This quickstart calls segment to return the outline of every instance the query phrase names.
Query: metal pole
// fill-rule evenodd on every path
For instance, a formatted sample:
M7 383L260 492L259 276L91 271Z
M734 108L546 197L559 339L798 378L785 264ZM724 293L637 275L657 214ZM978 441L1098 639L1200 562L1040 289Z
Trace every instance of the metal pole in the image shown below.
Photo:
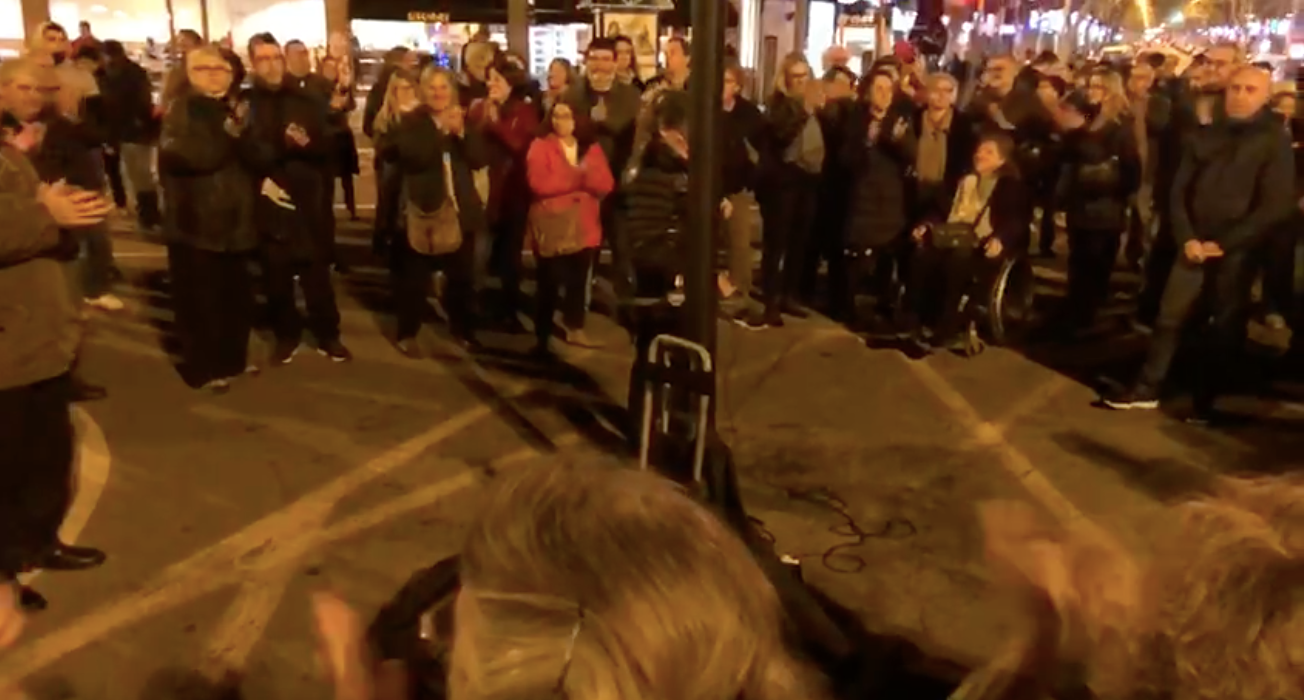
M693 31L691 58L689 133L689 197L688 204L689 258L685 276L686 306L685 337L703 346L714 356L716 345L717 290L715 274L715 229L722 195L721 171L723 57L724 53L724 2L717 0L695 0L692 4L691 20ZM711 402L710 423L714 426L715 402Z

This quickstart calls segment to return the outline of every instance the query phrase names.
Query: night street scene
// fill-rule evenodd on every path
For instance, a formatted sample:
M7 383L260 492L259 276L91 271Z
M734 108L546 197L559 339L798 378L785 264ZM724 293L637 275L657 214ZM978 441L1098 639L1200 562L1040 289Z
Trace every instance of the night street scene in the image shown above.
M572 700L1079 700L1304 700L1304 477L1304 354L1293 333L1304 321L1304 133L1297 109L1304 45L1289 5L1261 0L311 0L3 1L12 4L0 48L0 700L511 700L562 697Z

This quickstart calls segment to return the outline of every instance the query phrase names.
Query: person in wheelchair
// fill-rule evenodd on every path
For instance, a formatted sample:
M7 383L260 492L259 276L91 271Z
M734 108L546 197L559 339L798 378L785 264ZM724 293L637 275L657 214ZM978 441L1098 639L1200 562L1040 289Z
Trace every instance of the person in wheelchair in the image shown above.
M969 343L966 296L992 284L1004 258L1024 250L1030 226L1031 206L1028 192L1012 159L1015 147L1012 138L1004 132L992 132L981 135L974 155L973 171L958 182L946 220L922 220L912 232L915 248L898 328L899 338L909 341L920 354L927 354L936 348L964 351Z

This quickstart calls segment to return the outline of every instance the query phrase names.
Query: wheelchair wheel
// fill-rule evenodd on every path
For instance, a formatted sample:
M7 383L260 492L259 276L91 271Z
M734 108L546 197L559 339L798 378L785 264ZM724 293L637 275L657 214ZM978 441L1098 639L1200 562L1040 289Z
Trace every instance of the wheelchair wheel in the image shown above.
M992 342L998 345L1008 345L1031 325L1034 309L1036 280L1031 262L1025 257L1020 256L1004 260L990 289L986 308L989 336Z

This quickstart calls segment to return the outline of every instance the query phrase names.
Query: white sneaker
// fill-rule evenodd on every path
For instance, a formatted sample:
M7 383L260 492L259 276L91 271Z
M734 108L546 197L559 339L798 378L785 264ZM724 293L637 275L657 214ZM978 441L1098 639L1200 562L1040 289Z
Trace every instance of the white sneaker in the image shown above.
M125 309L125 303L119 298L112 294L105 294L98 297L84 299L86 303L97 308L107 311L119 311Z

